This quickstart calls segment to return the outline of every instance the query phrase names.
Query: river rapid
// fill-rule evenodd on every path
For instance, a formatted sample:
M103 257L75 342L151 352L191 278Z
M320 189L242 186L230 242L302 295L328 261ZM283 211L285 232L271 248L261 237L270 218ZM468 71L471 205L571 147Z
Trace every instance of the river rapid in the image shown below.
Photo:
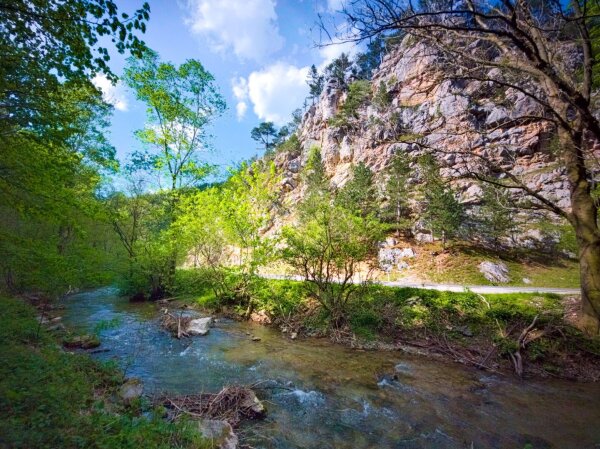
M146 395L163 392L175 394L214 392L229 384L257 384L256 391L269 410L267 420L245 423L238 430L242 443L258 448L354 449L389 448L481 449L485 448L542 449L585 449L600 448L600 385L558 381L524 381L399 352L355 351L316 339L291 341L272 328L220 319L207 336L176 340L158 326L159 307L150 303L133 304L117 296L117 290L107 288L67 297L64 321L69 327L85 332L99 331L105 351L92 355L103 360L116 360L128 376L143 379ZM261 341L252 341L251 336L259 337Z

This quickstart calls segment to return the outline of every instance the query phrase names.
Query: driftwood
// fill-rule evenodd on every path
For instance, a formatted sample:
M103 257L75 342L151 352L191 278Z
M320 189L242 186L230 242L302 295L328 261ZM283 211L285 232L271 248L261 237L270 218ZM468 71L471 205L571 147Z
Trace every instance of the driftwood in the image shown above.
M176 419L182 415L188 415L195 418L225 420L235 427L244 419L260 419L265 416L266 410L250 388L242 386L226 386L218 394L206 393L171 397L164 395L157 398L155 404L164 406L170 411L172 419Z
M161 325L167 330L175 337L179 339L183 337L187 337L190 336L186 333L185 329L187 329L189 322L193 319L192 317L184 316L180 313L178 316L168 312L166 308L161 320Z
M517 348L515 352L510 354L510 357L514 367L516 374L521 378L523 374L523 362L521 353L521 349L525 349L527 344L545 335L545 330L530 338L530 334L534 329L539 316L537 314L533 320L531 324L522 331L517 341Z

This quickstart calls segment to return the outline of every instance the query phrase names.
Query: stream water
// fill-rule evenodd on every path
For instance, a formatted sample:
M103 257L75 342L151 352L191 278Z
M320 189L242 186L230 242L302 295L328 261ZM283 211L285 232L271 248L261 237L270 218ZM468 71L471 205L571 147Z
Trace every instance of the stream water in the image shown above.
M394 448L479 449L486 448L577 449L600 448L600 385L557 381L524 381L396 352L363 352L332 345L324 340L290 341L275 330L258 325L220 319L207 336L176 340L158 327L158 307L149 303L133 304L115 294L117 290L107 288L72 296L67 299L64 320L70 327L89 332L101 327L102 348L109 350L93 355L103 360L116 359L129 376L142 378L147 394L159 392L180 393L216 392L228 384L251 384L259 382L257 392L270 411L265 421L248 423L238 430L243 442L256 448L334 448L339 449ZM260 342L253 341L249 335L260 337ZM112 326L101 325L112 321Z

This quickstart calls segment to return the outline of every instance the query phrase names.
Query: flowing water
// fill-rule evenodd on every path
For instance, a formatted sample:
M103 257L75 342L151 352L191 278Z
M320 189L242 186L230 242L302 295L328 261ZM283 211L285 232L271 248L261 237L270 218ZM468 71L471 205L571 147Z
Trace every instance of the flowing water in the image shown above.
M153 303L131 304L109 288L71 296L66 300L65 321L69 326L88 332L101 329L102 347L109 350L94 356L104 360L116 359L128 375L141 378L149 395L157 392L180 393L216 392L228 384L258 384L257 393L266 403L270 414L265 421L245 423L239 431L243 442L255 448L335 448L339 449L386 448L479 448L585 449L600 448L600 385L557 381L523 381L396 352L363 352L332 345L324 340L289 341L275 330L249 323L220 320L207 336L176 340L159 328L157 320L159 310ZM252 341L250 335L260 337L261 342Z

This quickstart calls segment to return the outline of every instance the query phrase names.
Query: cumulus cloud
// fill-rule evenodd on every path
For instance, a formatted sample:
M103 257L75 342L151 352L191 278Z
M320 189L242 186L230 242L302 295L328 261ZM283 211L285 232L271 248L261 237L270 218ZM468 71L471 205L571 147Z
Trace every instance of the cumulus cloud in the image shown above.
M355 57L359 50L358 46L353 42L342 42L338 40L333 40L330 44L319 49L319 54L322 59L321 63L318 67L321 72L326 66L343 53L351 57Z
M278 125L283 125L289 121L291 113L302 104L308 93L308 87L306 83L309 67L299 67L282 62L278 62L261 70L252 72L242 83L239 79L234 85L238 87L245 86L245 90L241 89L237 91L245 95L241 99L237 97L235 87L234 94L238 100L237 112L247 109L246 98L252 103L254 113L262 120L271 121Z
M345 0L327 0L327 7L328 11L333 12L341 11L343 8L345 4Z
M248 106L247 102L248 100L248 88L247 81L244 77L239 77L231 80L233 94L237 101L236 107L236 111L238 120L242 120L247 110Z
M267 57L283 47L284 40L279 32L274 0L188 0L188 9L190 16L186 21L192 32L206 37L211 40L214 50L218 52L233 51L238 58L246 60L264 61Z
M99 74L92 79L92 83L101 90L104 101L114 106L118 111L128 111L128 103L126 93L122 83L118 82L115 86L111 82L105 75Z

